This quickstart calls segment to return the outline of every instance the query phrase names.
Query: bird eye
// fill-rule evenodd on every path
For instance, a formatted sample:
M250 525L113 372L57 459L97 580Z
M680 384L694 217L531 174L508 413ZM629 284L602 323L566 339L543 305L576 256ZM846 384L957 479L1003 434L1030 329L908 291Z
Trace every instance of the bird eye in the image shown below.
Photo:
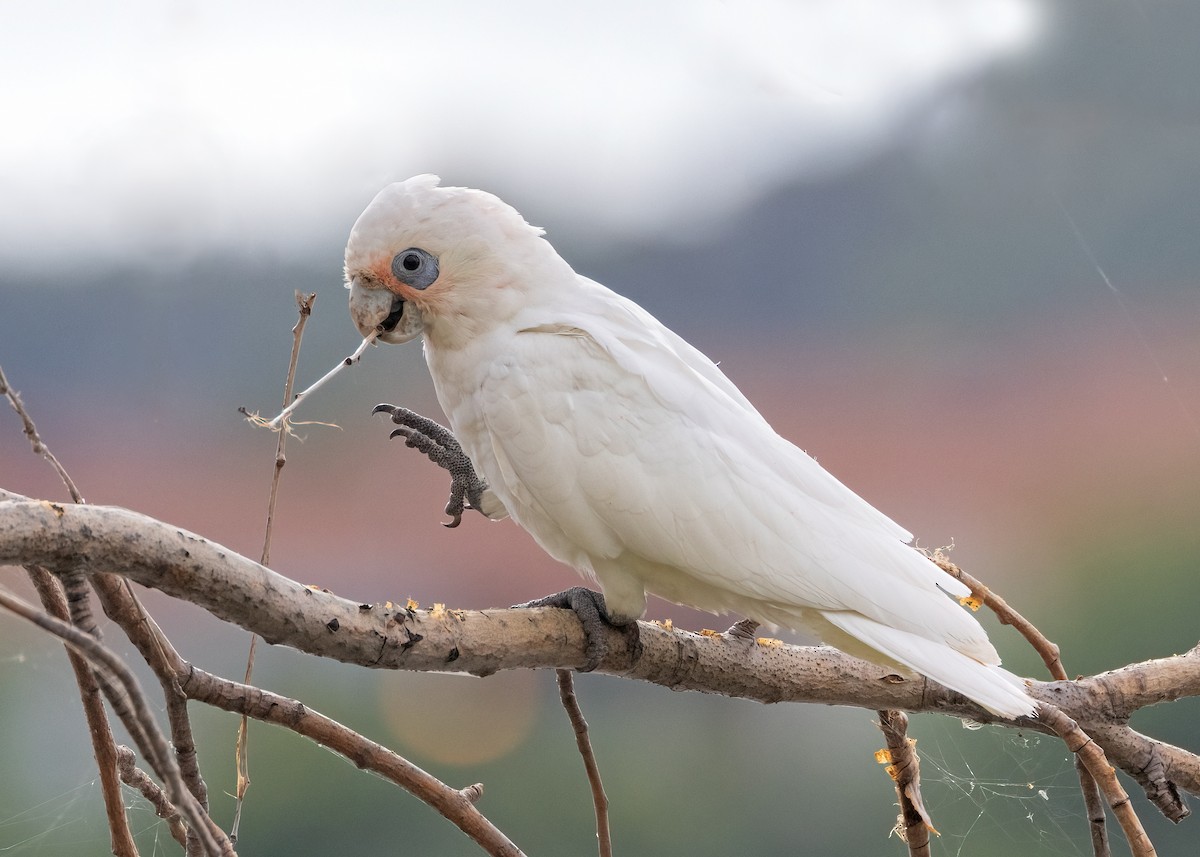
M437 259L426 251L419 248L409 248L396 255L392 260L391 269L395 277L402 282L416 289L423 290L427 288L435 282L439 274Z

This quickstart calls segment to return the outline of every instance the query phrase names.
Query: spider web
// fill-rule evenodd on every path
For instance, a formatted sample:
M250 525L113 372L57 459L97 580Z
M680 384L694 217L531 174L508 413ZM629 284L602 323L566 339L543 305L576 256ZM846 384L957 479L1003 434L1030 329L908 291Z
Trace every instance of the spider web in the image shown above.
M1087 857L1091 853L1088 825L1072 756L1059 739L1034 733L946 723L914 723L911 732L918 740L924 800L941 835L935 844L938 853L962 857L1008 854Z
M0 818L0 854L4 857L31 857L35 855L110 854L110 835L105 818L98 780L94 779ZM142 855L165 855L179 852L179 847L171 837L165 822L157 817L152 807L137 792L124 787L122 791L130 827Z

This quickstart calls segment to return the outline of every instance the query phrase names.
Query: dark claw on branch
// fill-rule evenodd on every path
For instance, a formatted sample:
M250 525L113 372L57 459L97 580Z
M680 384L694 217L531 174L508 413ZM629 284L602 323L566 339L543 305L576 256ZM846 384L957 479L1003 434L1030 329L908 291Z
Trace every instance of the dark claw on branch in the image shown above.
M616 629L626 637L632 661L636 662L643 652L638 625L636 620L624 625L616 624L609 619L603 595L583 587L572 587L562 592L514 606L514 608L549 607L573 610L582 625L586 642L584 666L579 668L578 672L589 672L597 668L609 651L605 635L608 628Z
M373 409L373 413L387 412L399 427L390 434L391 438L404 437L406 446L416 449L451 474L451 495L444 511L453 518L443 525L449 528L458 527L465 509L481 510L483 493L488 485L477 475L471 462L450 430L443 426L406 408L387 404L379 404Z
M742 619L731 626L724 634L742 640L751 640L755 639L755 633L759 627L759 623L752 619Z

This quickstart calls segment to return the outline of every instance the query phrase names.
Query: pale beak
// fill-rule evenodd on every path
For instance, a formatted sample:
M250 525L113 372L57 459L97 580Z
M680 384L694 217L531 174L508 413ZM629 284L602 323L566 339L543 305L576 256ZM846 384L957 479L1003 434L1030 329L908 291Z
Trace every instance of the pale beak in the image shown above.
M349 303L350 315L356 326L364 337L379 330L377 341L398 344L412 340L422 333L422 321L420 311L410 302L404 300L385 288L365 288L358 276L351 279Z

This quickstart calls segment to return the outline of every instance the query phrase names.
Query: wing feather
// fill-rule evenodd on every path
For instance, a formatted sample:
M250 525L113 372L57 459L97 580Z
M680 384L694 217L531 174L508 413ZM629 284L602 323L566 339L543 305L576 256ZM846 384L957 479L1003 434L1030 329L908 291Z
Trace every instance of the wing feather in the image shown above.
M646 589L704 610L731 610L797 627L807 610L851 611L886 626L952 646L980 662L999 663L979 623L943 595L963 588L904 543L911 536L836 480L807 455L778 435L713 363L634 304L592 283L572 309L522 325L503 355L489 366L478 394L489 447L472 453L511 514L554 556L587 572L618 563L640 577Z

